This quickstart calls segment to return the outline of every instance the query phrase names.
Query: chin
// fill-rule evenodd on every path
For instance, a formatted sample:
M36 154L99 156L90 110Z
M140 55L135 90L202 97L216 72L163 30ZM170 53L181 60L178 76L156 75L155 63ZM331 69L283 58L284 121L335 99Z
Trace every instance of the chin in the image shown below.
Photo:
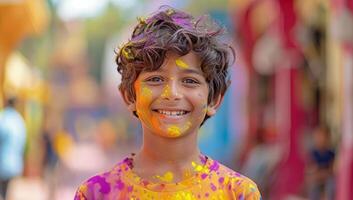
M153 134L158 136L160 137L174 139L180 138L185 136L186 135L190 134L189 131L181 131L178 129L174 127L168 128L163 128L152 132Z

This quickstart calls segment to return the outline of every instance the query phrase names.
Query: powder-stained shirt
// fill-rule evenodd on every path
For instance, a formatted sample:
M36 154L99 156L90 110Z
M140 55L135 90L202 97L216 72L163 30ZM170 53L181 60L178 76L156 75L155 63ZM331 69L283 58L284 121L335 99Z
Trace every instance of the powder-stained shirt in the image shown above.
M224 166L216 161L204 156L202 160L203 165L193 166L196 174L178 183L153 183L143 179L133 172L132 158L126 158L115 166L111 171L92 177L80 186L75 195L75 200L144 200L157 199L180 200L209 199L221 200L225 199L236 200L261 200L261 196L255 183L248 178Z

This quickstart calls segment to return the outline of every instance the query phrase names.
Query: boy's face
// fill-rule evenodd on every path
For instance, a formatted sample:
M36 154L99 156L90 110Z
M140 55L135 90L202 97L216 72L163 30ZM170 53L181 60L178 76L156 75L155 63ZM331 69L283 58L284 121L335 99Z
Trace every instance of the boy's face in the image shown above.
M150 72L141 72L134 84L134 88L136 92L136 101L128 106L131 110L136 111L142 124L144 130L165 137L173 138L180 137L186 134L197 130L205 117L206 113L210 116L214 114L220 103L221 98L216 102L208 105L207 101L209 91L208 86L200 66L200 60L196 54L192 52L184 56L180 57L174 54L168 55L160 69Z

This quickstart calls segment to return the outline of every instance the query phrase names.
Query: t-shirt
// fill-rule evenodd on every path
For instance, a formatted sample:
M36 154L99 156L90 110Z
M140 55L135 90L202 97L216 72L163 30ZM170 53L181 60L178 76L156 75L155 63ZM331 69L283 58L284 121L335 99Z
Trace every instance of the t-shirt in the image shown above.
M316 165L321 169L326 169L330 167L333 163L334 161L335 155L334 151L333 151L329 149L322 151L321 151L317 149L313 149L311 153L312 158Z
M201 165L194 165L195 174L186 179L176 183L154 183L143 179L133 172L133 158L128 157L119 163L110 171L93 177L89 179L80 186L75 195L75 200L142 200L159 199L182 200L205 199L214 199L221 200L225 199L242 200L260 200L261 196L256 184L248 178L224 166L216 161L209 158L207 156L203 156Z

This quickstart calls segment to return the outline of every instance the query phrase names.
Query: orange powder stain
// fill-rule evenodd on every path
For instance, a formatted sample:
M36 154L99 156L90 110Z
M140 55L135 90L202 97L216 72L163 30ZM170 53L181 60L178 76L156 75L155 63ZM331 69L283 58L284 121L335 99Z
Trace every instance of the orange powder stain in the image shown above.
M175 60L176 65L182 69L186 69L190 67L183 61L179 58Z
M151 119L151 118L150 114L151 115L148 109L149 109L149 104L151 103L152 99L152 90L147 87L139 82L137 83L136 83L135 87L139 101L137 101L137 113L142 119L146 119L147 121L148 124L149 122L152 126L154 122L149 120Z
M159 120L156 118L152 118L151 120L151 124L153 128L158 129L159 129L160 125Z
M140 101L137 101L139 105L136 107L141 108L137 110L138 115L142 117L148 117L147 111L148 107L147 105L149 104L152 98L152 92L148 87L142 86L141 90L139 90L140 94L141 94L140 99Z
M149 109L149 104L151 103L152 99L152 90L148 88L149 87L142 85L141 87L141 83L137 83L136 86L136 91L139 91L141 94L141 100L138 107L142 108L138 110L138 115L147 120L150 125L151 126L155 129L157 130L160 128L160 124L158 119L154 117L152 117L148 109Z

